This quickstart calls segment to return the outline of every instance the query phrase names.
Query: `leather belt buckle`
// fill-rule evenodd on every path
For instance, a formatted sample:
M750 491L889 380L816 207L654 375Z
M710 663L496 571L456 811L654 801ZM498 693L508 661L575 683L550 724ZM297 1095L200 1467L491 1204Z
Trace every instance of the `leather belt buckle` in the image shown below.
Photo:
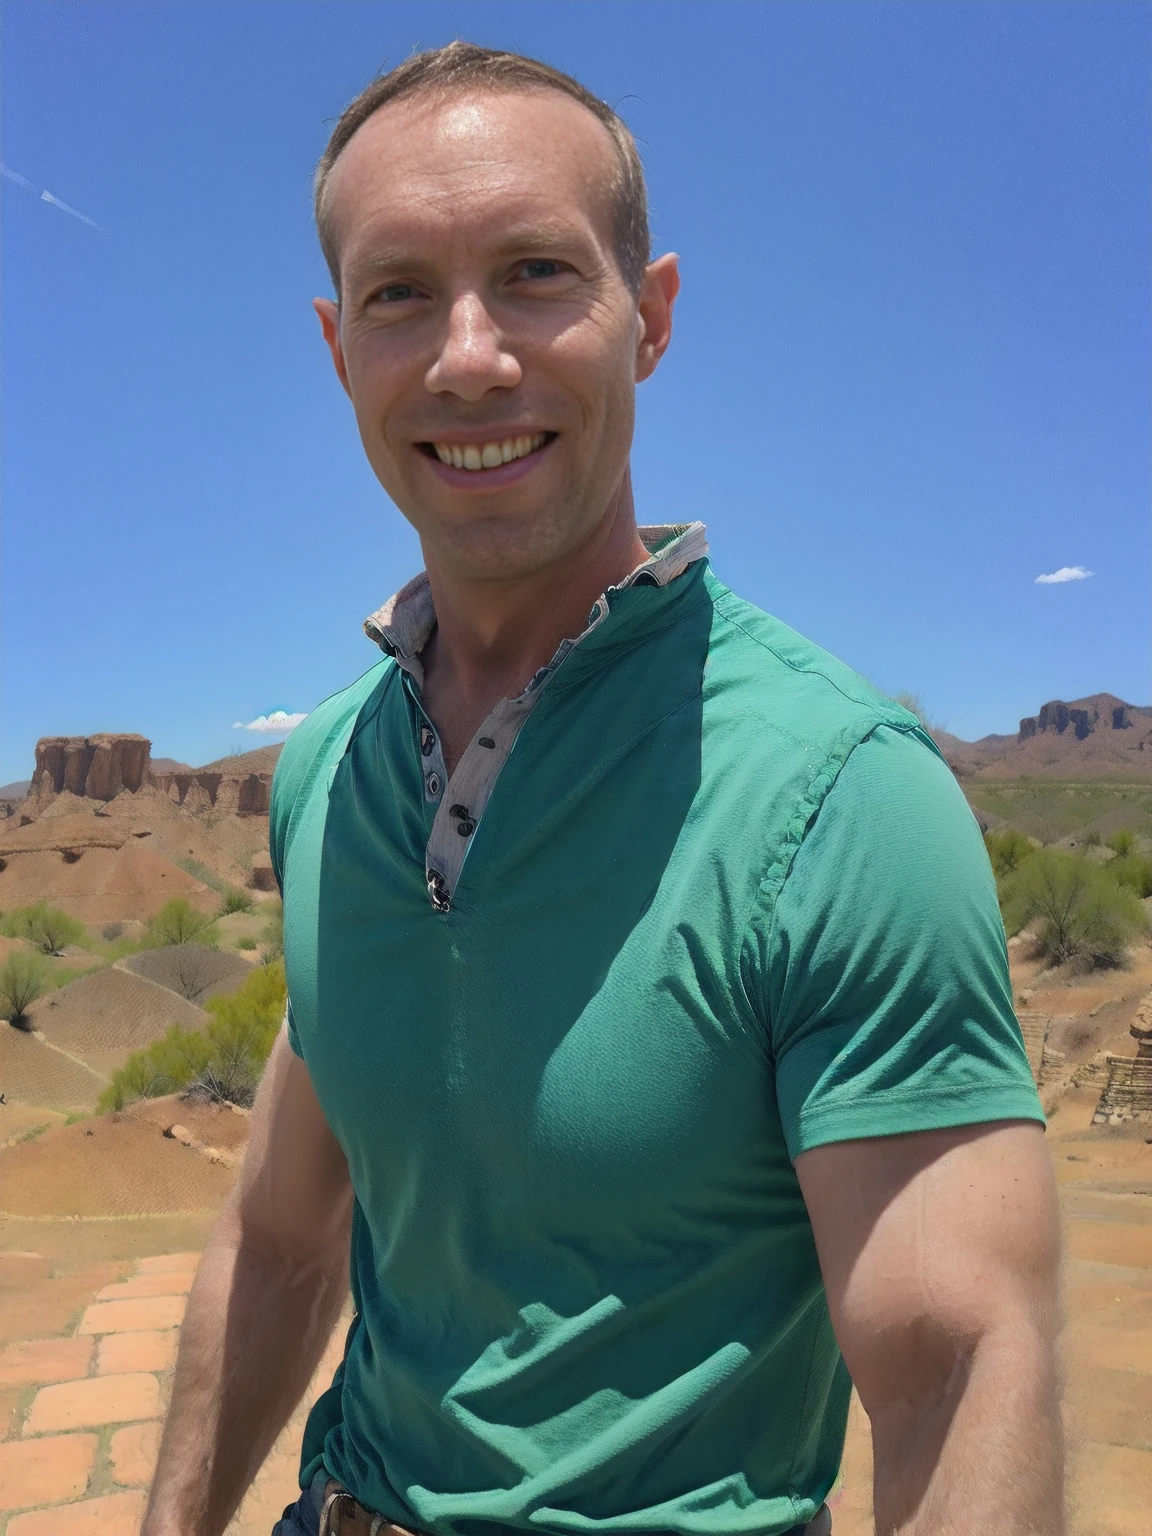
M347 1489L328 1486L320 1512L318 1536L359 1536L379 1536L383 1533L395 1533L399 1536L415 1536L403 1527L397 1526L385 1516L365 1509ZM346 1516L350 1524L345 1525Z

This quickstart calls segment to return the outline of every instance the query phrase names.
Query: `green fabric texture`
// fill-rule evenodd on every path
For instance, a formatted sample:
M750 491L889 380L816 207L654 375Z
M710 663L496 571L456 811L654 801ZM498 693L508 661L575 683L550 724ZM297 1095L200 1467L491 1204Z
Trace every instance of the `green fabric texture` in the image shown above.
M777 1534L808 1521L833 1484L842 1451L850 1384L832 1332L809 1222L792 1161L823 1142L1008 1118L1042 1118L1013 1012L994 886L978 829L955 782L915 720L836 660L731 593L700 560L671 584L608 592L609 615L557 668L523 727L471 842L449 913L431 910L422 858L436 808L423 795L419 691L390 658L318 708L287 741L274 779L271 847L284 898L291 1038L347 1157L356 1198L351 1264L356 1312L341 1369L307 1421L301 1485L322 1463L367 1505L408 1526L465 1536L500 1530Z

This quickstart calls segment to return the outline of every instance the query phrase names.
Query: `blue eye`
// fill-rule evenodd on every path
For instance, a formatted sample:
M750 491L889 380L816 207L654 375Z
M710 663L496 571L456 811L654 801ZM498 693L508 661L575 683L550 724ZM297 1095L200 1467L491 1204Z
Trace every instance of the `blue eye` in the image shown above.
M524 263L521 269L524 276L528 278L547 278L558 274L561 270L561 263L551 259L533 259Z
M395 283L386 286L377 293L376 297L384 302L395 303L403 302L415 296L417 292L412 285L404 283Z

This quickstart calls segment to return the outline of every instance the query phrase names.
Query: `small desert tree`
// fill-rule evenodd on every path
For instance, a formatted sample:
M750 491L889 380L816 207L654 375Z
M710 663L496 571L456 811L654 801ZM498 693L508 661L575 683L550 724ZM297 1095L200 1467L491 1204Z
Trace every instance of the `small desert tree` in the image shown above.
M44 991L47 985L47 969L43 960L39 955L25 951L17 951L8 956L0 970L0 1010L11 1024L19 1028L26 1027L26 1010Z
M1133 852L1135 844L1135 834L1130 830L1120 830L1108 837L1105 845L1122 858Z
M1144 898L1152 895L1152 858L1133 850L1120 855L1106 866L1109 875L1121 885L1133 891L1138 898Z
M1010 828L998 831L991 831L985 834L985 843L996 879L1001 880L1017 869L1024 861L1035 853L1035 847L1028 837L1016 829Z
M283 1019L287 993L283 963L276 962L255 968L234 994L209 998L204 1006L212 1017L206 1031L212 1050L209 1073L201 1075L202 1085L214 1094L243 1105L252 1103L259 1079Z
M215 943L216 935L212 917L196 910L186 898L176 897L164 904L154 915L148 925L144 942L150 948L195 943L209 947Z
M227 887L223 894L219 913L221 917L240 912L251 912L254 903L250 893L237 887Z
M117 1071L98 1102L98 1111L118 1110L137 1098L161 1096L186 1090L244 1105L252 1103L258 1081L279 1029L285 1008L286 986L282 964L257 967L233 995L208 999L209 1024L198 1031L173 1026L164 1037L134 1055Z
M1032 923L1038 940L1049 960L1056 965L1076 960L1099 966L1118 964L1128 943L1147 927L1142 907L1131 890L1119 885L1108 870L1081 856L1047 847L1026 860L1002 883L1002 906L1007 930L1013 933Z
M261 958L266 965L281 959L283 955L283 917L282 908L278 905L276 910L272 912L264 926L261 937L263 942Z
M159 974L152 972L151 976L187 999L194 999L207 988L217 975L213 951L198 942L170 946L165 954L156 957L163 964Z
M22 938L33 943L45 954L58 955L69 945L78 943L84 936L84 924L60 909L42 901L29 906L16 909L7 916L0 927L6 936Z
M129 1057L125 1064L113 1074L109 1087L102 1093L97 1103L98 1113L121 1110L128 1103L141 1098L162 1096L180 1091L196 1078L207 1066L211 1053L206 1033L173 1025L164 1036Z

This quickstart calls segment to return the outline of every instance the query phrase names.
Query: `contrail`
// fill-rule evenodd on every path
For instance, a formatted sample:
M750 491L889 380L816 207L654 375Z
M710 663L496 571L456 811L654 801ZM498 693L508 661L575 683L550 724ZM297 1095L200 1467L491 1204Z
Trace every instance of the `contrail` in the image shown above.
M0 175L1 175L33 193L38 194L41 200L48 203L93 228L106 232L107 228L78 210L65 203L46 190L39 191L28 179L5 166L0 165Z
M41 200L45 201L78 219L91 227L107 231L105 227L81 212L73 208L57 198L47 190L41 192Z

